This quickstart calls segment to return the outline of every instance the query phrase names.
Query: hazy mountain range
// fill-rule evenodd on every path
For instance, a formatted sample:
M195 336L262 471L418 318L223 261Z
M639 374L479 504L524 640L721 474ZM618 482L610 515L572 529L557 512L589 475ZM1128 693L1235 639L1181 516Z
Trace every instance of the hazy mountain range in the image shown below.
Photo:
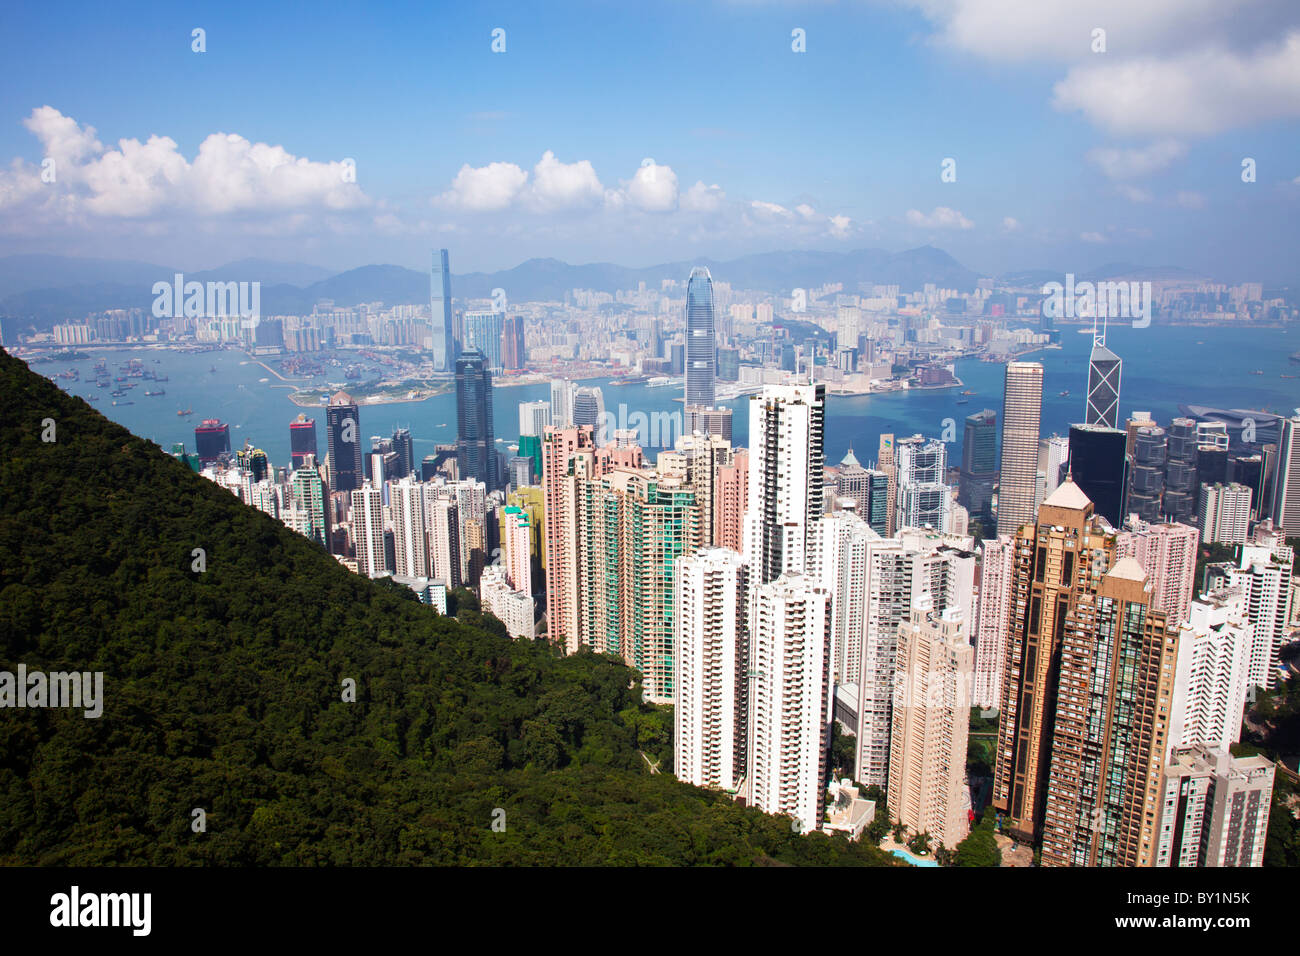
M877 249L863 249L845 253L803 250L755 254L724 262L709 259L687 260L639 268L603 263L573 265L554 259L532 258L509 270L453 275L452 292L456 299L488 298L497 287L504 290L509 301L562 301L569 290L583 288L612 293L645 282L648 288L658 288L664 279L685 280L694 266L707 266L714 278L738 289L788 295L793 287L814 288L839 281L847 294L868 290L871 284L897 285L904 291L916 290L928 283L969 292L980 276L940 249L927 246L895 253ZM135 261L79 258L45 255L18 255L0 258L0 315L19 325L43 328L108 308L151 308L155 281L171 281L177 268ZM428 301L429 274L395 265L369 265L339 273L306 264L245 259L214 269L184 274L186 281L260 281L263 315L308 313L317 302L330 299L339 307L377 301L390 305ZM1191 278L1195 274L1176 267L1147 268L1118 262L1077 278ZM1031 270L1000 278L1030 287L1063 277L1061 272Z

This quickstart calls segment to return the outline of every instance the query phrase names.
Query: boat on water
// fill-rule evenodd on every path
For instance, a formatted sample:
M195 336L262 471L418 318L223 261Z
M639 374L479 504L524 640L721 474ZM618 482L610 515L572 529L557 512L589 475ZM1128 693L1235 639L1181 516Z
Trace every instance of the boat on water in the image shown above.
M160 396L165 395L165 390L159 390L157 391L146 391L144 394L147 396Z
M120 389L116 389L111 392L111 396L116 397L120 397L125 395L125 391Z
M1058 397L1068 397L1070 394L1069 390L1062 390L1058 395Z
M963 399L959 399L954 403L957 405L961 405L968 404L970 400L962 398Z
M191 408L185 408L187 409L177 411L177 416L185 416L192 415L193 413Z
M1300 363L1300 351L1289 354L1289 360L1294 363Z
M114 401L111 403L115 406L134 405L133 401Z
M962 395L967 396L977 394L972 390L967 389L961 392Z

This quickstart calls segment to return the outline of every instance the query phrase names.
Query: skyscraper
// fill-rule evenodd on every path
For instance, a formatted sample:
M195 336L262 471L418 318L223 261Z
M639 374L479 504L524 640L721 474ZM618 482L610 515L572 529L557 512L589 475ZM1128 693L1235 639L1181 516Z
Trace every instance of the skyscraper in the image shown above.
M1199 498L1198 515L1202 543L1220 543L1245 544L1250 520L1252 497L1251 489L1244 485L1235 483L1227 484L1201 484Z
M504 370L518 370L523 368L526 362L526 354L524 331L524 318L517 314L506 317L504 321L502 344L502 361Z
M981 547L980 582L975 630L975 670L972 706L996 710L1000 704L1011 608L1010 598L1013 580L1014 558L1014 542L1010 536L984 540Z
M295 470L303 467L305 458L309 455L314 456L318 454L314 419L309 419L303 414L299 414L296 420L290 423L291 466Z
M457 443L458 478L482 481L490 491L498 487L497 474L498 470L493 425L492 379L483 355L478 352L467 352L456 360Z
M1188 622L1179 626L1176 637L1178 649L1172 710L1169 717L1171 746L1189 746L1200 744L1225 750L1238 741L1249 687L1249 671L1254 629L1245 612L1245 595L1238 590L1217 595L1206 595L1191 604Z
M421 484L408 475L389 484L390 512L392 517L394 541L395 571L397 575L408 577L425 577L429 576L428 540L424 489Z
M1225 749L1196 745L1175 748L1163 778L1158 848L1154 865L1164 867L1262 867L1272 799L1275 765L1264 756L1234 757Z
M1118 527L1123 519L1127 461L1125 456L1126 432L1102 425L1074 424L1069 427L1069 461L1070 477L1085 495L1093 502L1096 514L1104 518L1113 527Z
M852 510L833 512L816 521L810 534L810 573L833 597L830 609L831 619L830 648L832 684L857 683L861 672L861 660L866 628L866 587L869 577L869 546L880 537Z
M494 375L499 375L503 369L502 346L504 331L505 316L503 312L489 311L465 311L462 316L463 343L462 348L465 352L474 351L481 352L485 357L487 370Z
M391 469L392 475L402 479L412 474L415 468L413 441L409 428L396 428L392 434L391 445L397 456L396 465Z
M739 553L721 548L710 548L677 558L675 611L674 774L681 780L699 786L735 791L744 775L747 753L748 587L747 569Z
M1046 789L1041 856L1042 866L1152 866L1158 849L1156 826L1162 799L1162 781L1174 687L1175 634L1162 613L1150 609L1150 586L1144 571L1132 558L1123 558L1102 575L1095 593L1085 593L1066 613L1060 648L1054 724L1050 739L1050 770Z
M330 492L349 492L360 488L363 475L363 457L360 439L359 407L348 393L340 390L330 397L326 410L327 428L327 451L329 458Z
M610 440L613 436L601 434L605 422L603 417L605 412L602 392L598 386L590 387L583 386L573 390L571 402L572 425L577 427L588 426L593 428L598 444Z
M772 385L750 400L750 461L745 553L755 585L774 580L784 572L802 572L805 568L809 527L822 513L824 469L823 449L825 385Z
M1014 536L1014 562L1004 671L1002 681L997 752L992 803L1007 818L1005 826L1021 839L1036 843L1041 836L1051 754L1052 733L1057 719L1057 676L1067 621L1080 601L1097 590L1103 574L1114 564L1114 543L1108 527L1093 514L1093 505L1073 482L1066 481L1041 504L1036 523L1023 525Z
M715 398L714 382L716 370L714 300L712 279L707 268L697 267L692 269L687 286L686 317L686 339L685 402L687 406L713 406Z
M944 481L947 469L946 444L936 439L927 440L918 435L896 442L896 523L898 528L916 528L929 527L942 532L950 530L952 503L952 490Z
M896 510L896 492L897 486L895 460L894 433L882 433L879 439L878 447L877 466L887 477L888 486L887 491L886 537L892 536L897 529Z
M1147 573L1152 589L1151 607L1164 613L1172 626L1186 619L1195 586L1194 577L1199 535L1194 527L1178 523L1151 524L1130 518L1116 537L1115 558L1133 557Z
M1033 523L1038 465L1038 448L1042 398L1043 365L1031 362L1010 362L1006 365L1002 422L1002 439L997 518L997 531L999 535L1016 533L1020 526Z
M1281 426L1272 499L1273 505L1271 514L1274 527L1284 532L1286 536L1300 537L1300 415L1281 420Z
M351 491L351 510L352 532L355 547L358 573L374 579L389 569L386 556L382 496L381 490L367 481L359 488Z
M1166 441L1166 467L1165 488L1160 512L1172 520L1189 524L1195 519L1197 503L1197 470L1198 452L1196 434L1196 422L1189 418L1174 418L1168 430Z
M997 449L996 414L993 409L984 409L965 418L958 497L958 502L967 509L972 517L978 517L984 522L988 523L992 515L992 494L998 466Z
M756 586L750 603L751 673L753 680L750 698L752 737L749 780L752 804L767 813L790 815L804 833L820 828L824 803L824 778L829 740L830 665L828 660L831 594L806 575L787 572L770 582Z
M1106 346L1104 325L1099 335L1094 325L1094 340L1089 363L1088 391L1085 418L1085 424L1114 428L1118 426L1120 386L1122 360Z
M1127 513L1137 515L1142 520L1153 523L1160 521L1162 517L1167 455L1167 442L1165 429L1153 425L1139 425L1133 435L1133 449L1125 508Z
M835 493L837 498L853 500L857 514L876 532L883 537L887 533L889 508L888 496L890 487L889 476L880 470L862 468L851 447L839 464L835 480Z
M458 352L453 326L448 250L442 249L433 253L430 277L430 347L433 358L433 368L435 372L452 372Z
M552 424L551 404L544 400L519 403L519 430L520 436L541 436L548 425ZM523 450L521 446L521 455Z
M201 465L213 462L230 453L229 425L216 419L205 419L195 429L196 452Z
M945 847L954 848L969 832L966 790L966 763L971 701L969 697L973 650L967 641L964 623L957 608L938 614L924 607L912 609L909 620L898 628L897 691L893 708L890 750L888 798L890 817L916 833L925 832Z

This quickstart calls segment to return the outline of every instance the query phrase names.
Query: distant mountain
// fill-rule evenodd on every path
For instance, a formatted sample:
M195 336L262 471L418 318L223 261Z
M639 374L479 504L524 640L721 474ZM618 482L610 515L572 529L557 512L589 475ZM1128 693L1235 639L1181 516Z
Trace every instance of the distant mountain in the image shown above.
M894 253L876 248L844 252L800 250L754 254L726 261L701 258L636 268L607 263L570 264L553 258L533 258L507 270L453 275L452 292L457 300L490 298L494 289L504 289L508 301L562 301L575 287L605 292L636 288L640 282L656 290L666 278L683 282L694 266L706 266L716 281L728 283L734 289L789 296L791 290L842 283L845 294L869 292L872 285L895 285L907 292L931 284L964 292L973 289L980 274L967 268L942 249L926 246ZM109 308L150 307L152 283L169 277L177 270L137 262L73 259L54 256L14 256L0 259L0 314L11 328L43 327ZM344 308L365 302L381 302L388 305L427 302L429 293L428 273L394 265L370 265L335 274L315 266L246 259L215 269L186 274L187 281L261 281L262 314L302 314L324 299ZM1198 273L1172 266L1148 267L1116 262L1077 276L1078 280L1123 279L1143 280L1196 278ZM1048 270L1026 270L999 276L1001 281L1029 287L1062 280L1062 274Z

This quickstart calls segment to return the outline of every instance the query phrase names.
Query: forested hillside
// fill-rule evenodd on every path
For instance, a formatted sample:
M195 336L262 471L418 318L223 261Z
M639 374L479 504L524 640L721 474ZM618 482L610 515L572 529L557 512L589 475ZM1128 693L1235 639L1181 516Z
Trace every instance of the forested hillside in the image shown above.
M876 847L793 833L788 822L647 771L636 746L640 690L621 662L591 655L561 658L546 645L514 642L432 613L403 589L353 576L321 549L238 500L0 351L0 670L103 671L103 714L96 720L70 709L0 709L0 864L741 864L786 863L889 864ZM204 810L207 832L193 832L194 809ZM356 680L356 702L342 700L346 678ZM207 569L194 571L194 549L203 549Z

